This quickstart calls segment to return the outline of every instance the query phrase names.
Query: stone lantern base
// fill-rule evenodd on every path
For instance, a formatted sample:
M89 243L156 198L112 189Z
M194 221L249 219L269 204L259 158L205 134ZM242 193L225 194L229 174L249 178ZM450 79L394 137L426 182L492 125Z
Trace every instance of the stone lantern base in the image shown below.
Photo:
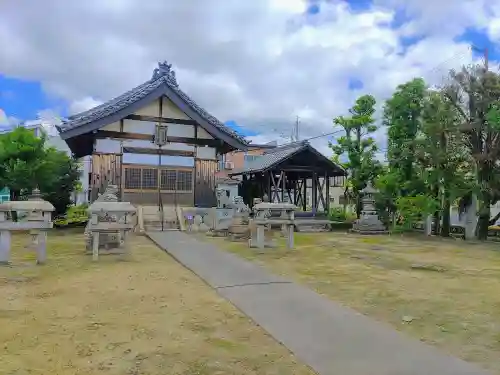
M361 218L355 221L351 230L353 233L370 235L379 234L388 234L388 232L383 224L379 219L377 215L363 215Z

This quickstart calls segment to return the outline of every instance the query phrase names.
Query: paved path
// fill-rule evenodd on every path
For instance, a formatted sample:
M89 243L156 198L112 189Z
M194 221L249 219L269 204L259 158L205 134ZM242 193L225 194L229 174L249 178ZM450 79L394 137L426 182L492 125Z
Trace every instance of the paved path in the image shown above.
M473 365L440 352L436 349L418 341L406 337L389 327L325 298L306 288L282 278L270 274L260 266L218 249L211 244L199 241L182 232L170 231L166 232L148 232L149 237L185 266L207 282L222 296L228 300L280 342L290 349L298 358L322 375L487 375L488 373Z

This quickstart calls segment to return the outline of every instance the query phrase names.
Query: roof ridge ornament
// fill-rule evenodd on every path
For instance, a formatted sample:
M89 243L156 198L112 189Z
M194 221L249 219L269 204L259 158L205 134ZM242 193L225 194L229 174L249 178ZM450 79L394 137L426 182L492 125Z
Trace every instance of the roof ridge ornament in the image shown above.
M162 62L158 62L158 68L154 68L152 79L155 80L162 77L166 77L170 82L172 84L176 87L178 87L178 83L177 83L175 71L172 68L172 64L168 64L166 60Z

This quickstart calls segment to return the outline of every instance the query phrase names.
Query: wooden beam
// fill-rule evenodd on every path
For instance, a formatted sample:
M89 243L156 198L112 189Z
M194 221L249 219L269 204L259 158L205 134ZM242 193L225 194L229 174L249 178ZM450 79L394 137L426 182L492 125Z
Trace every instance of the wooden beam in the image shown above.
M133 140L145 140L153 142L153 135L127 132L107 131L100 130L96 132L96 138L111 138ZM190 145L205 146L216 148L220 147L220 143L218 140L183 137L171 136L167 136L168 142L171 143L182 143Z
M131 147L130 147L124 147L123 150L124 153L147 154L159 155L159 150L156 148ZM160 154L164 156L177 156L190 157L194 157L195 155L194 151L181 150L177 150L161 149Z
M100 130L96 132L96 139L113 138L117 139L136 140L147 140L152 142L153 138L153 135L126 132L108 131Z
M139 115L133 114L125 117L125 119L140 121L150 122L171 123L189 125L196 125L197 123L196 121L189 119L184 119L170 118L151 116Z

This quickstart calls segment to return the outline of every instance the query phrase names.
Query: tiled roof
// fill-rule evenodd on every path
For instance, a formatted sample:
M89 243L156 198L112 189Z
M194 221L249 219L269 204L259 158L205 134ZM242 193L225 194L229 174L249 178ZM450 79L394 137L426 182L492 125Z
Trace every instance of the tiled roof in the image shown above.
M346 173L344 169L323 155L312 146L310 144L306 139L305 141L301 141L266 150L262 155L255 159L248 162L244 168L236 169L229 173L230 176L238 175L255 172L261 172L272 168L276 165L284 161L295 154L304 150L308 149L312 152L323 158L331 164L333 169L338 169L340 174L345 175Z
M89 110L70 117L60 126L60 130L63 132L76 128L101 119L113 114L123 109L140 100L164 84L165 84L173 91L194 111L206 121L228 135L238 140L244 144L249 144L245 139L231 129L226 126L217 119L202 108L184 92L178 86L174 71L171 68L171 64L163 63L159 63L159 67L155 69L152 78L146 82L127 92L109 101Z
M287 145L271 149L252 161L249 161L245 167L240 169L236 169L229 173L230 175L237 174L242 174L246 173L253 172L263 171L284 160L293 154L305 148L309 145L307 142L298 142Z

